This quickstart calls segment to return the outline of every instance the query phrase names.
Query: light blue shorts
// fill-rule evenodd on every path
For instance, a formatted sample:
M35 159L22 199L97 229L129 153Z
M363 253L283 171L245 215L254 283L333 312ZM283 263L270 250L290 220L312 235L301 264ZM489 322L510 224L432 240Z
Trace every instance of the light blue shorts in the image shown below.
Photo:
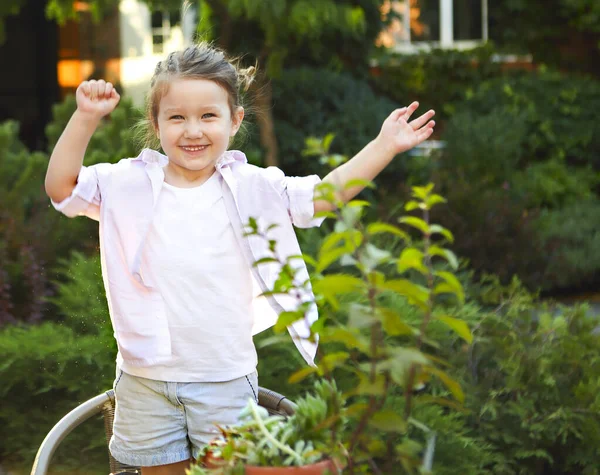
M224 382L190 383L164 382L138 377L119 371L114 387L116 399L116 406L112 437L109 445L110 451L115 459L125 464L136 466L154 466L174 463L197 457L201 448L213 439L218 433L215 423L222 426L235 424L241 411L251 399L258 401L258 380L256 372L231 381Z

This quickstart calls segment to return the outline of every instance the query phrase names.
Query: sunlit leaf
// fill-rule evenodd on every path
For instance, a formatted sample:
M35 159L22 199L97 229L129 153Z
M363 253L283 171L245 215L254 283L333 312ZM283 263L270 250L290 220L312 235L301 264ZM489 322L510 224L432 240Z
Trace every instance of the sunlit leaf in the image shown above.
M384 330L388 335L393 336L406 335L414 333L414 329L403 321L398 313L390 309L384 308L377 308L377 315L380 319Z
M404 231L397 227L390 224L377 222L379 223L372 223L367 226L367 234L373 235L383 233L389 233L397 236L407 241L411 240L410 239L409 235Z
M288 378L288 382L293 384L301 381L312 374L316 373L320 373L319 368L311 366L307 366L295 372Z
M406 224L419 230L425 235L429 235L430 231L429 226L423 219L412 216L405 216L398 219L400 223Z
M402 252L400 257L397 262L398 272L403 273L410 269L414 269L418 271L423 275L427 275L429 271L424 264L424 257L423 252L417 249L413 248L405 248Z
M445 259L454 270L458 269L459 264L456 255L451 251L447 249L440 247L436 245L431 245L428 252L432 255L439 256Z
M459 383L453 379L446 373L436 368L430 366L423 368L423 370L433 375L438 377L457 400L462 403L464 402L464 394L461 387Z
M436 319L444 323L454 331L459 336L470 344L473 340L472 334L468 326L465 321L446 315L437 317Z
M454 238L451 232L447 229L439 225L433 224L435 225L430 225L429 230L430 230L430 234L442 234L450 243L454 242Z

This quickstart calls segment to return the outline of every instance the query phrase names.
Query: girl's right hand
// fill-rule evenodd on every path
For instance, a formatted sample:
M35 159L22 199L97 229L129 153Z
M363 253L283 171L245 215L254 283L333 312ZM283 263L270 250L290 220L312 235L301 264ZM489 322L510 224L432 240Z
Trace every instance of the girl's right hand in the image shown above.
M114 110L120 100L120 96L114 88L112 84L103 80L91 80L82 82L77 89L76 96L77 107L80 112L98 120L105 116Z

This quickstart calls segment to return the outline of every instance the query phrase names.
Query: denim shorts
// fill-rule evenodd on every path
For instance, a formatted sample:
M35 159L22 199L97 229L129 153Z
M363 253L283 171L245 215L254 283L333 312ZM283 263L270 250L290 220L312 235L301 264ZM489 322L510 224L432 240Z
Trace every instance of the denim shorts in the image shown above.
M235 424L241 411L251 398L257 402L258 394L258 380L256 372L225 382L203 382L183 383L159 381L133 376L119 370L114 386L116 401L113 435L109 445L110 451L115 459L122 463L135 466L154 466L174 463L197 457L200 449L219 434L215 424L223 426Z

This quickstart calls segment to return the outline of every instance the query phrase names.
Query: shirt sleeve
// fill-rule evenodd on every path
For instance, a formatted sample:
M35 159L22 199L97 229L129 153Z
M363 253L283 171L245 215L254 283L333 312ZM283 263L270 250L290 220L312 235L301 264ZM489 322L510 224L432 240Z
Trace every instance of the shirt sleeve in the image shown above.
M77 183L70 196L58 203L51 200L53 207L69 217L79 216L83 215L95 220L99 220L99 214L101 199L100 187L98 169L101 165L96 165L88 167L82 166L78 176Z
M280 193L287 207L292 222L294 226L301 228L317 227L321 225L325 218L324 217L314 218L314 188L322 181L317 175L312 175L304 177L288 177L279 169L275 167L270 167L265 170L269 179Z

